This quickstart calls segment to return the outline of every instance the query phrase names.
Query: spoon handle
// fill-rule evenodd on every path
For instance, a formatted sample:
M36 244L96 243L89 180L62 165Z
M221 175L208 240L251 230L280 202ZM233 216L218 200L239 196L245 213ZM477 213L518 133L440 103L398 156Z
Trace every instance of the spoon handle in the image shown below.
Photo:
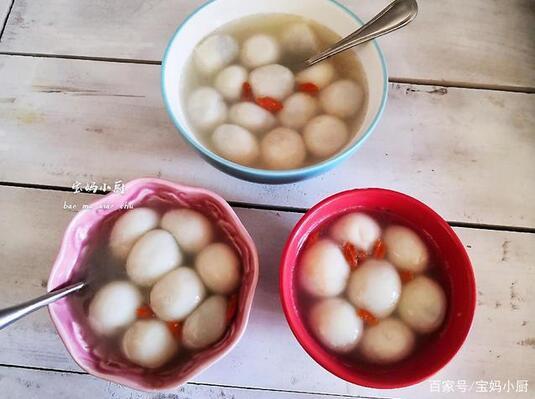
M84 282L80 282L57 290L54 290L44 295L24 303L3 309L0 310L0 330L6 327L17 320L38 309L54 302L62 298L83 288L87 284Z
M304 65L310 66L322 61L348 49L404 27L416 17L418 12L418 6L416 0L395 0L384 9L371 20L356 31L320 53L306 60Z

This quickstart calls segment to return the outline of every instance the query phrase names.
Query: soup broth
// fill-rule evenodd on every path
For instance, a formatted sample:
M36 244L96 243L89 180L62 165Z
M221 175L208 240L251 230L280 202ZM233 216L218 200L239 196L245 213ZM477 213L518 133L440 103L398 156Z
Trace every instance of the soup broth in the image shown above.
M419 234L415 236L425 245L426 255L425 269L415 271L403 270L391 260L396 258L390 254L386 239L391 227L407 229L414 233L419 230L405 220L387 212L375 212L361 211L356 209L326 222L309 235L299 254L297 271L295 275L296 297L299 311L311 335L317 339L327 351L352 367L383 370L393 367L410 357L415 353L427 349L429 343L440 334L441 327L448 316L447 299L450 295L445 265L441 263L441 258L436 247L430 237ZM326 240L340 249L339 259L343 259L349 266L349 275L345 278L342 289L323 297L311 291L303 277L306 272L306 256L315 245ZM358 334L351 336L351 343L344 347L337 348L326 342L317 325L317 320L314 316L314 308L323 301L331 301L325 297L339 298L351 306L351 310L361 321L352 327L355 331L360 328ZM356 289L364 290L363 285L351 286L356 271L365 267L372 270L386 265L397 273L401 286L398 295L385 312L379 315L380 309L371 302L365 307L362 302L368 299L362 292L354 294ZM406 292L409 286L417 286L420 281L430 282L442 296L441 310L436 312L434 324L423 327L421 321L407 316L406 302L413 300ZM341 220L347 216L356 214L371 218L378 226L377 239L373 239L373 245L366 250L357 247L342 239L339 224ZM402 340L407 337L407 349L392 354L392 359L381 356L391 350L380 346L393 341ZM389 323L391 327L400 331L390 332L387 327L380 333L376 333L378 343L364 342L370 334L370 329L376 329L382 322L385 327ZM372 230L361 221L359 227L361 243L365 246L366 236L373 238ZM377 292L384 289L376 285L369 288ZM380 276L383 282L389 279L387 273ZM335 258L331 257L329 266L334 267Z
M72 277L73 281L88 281L88 286L69 298L69 305L73 310L75 321L83 332L84 343L101 359L101 366L107 368L121 367L125 363L130 365L137 362L127 359L123 350L123 341L125 334L134 323L141 320L160 320L151 308L151 292L158 282L149 286L141 286L133 282L125 266L125 260L117 258L110 246L112 231L116 223L127 213L132 211L120 212L115 216L105 221L98 228L97 241L91 243L89 252L84 255L86 260ZM107 335L97 332L90 320L90 306L102 288L113 282L129 282L139 290L142 298L136 312L135 320L121 328L115 333ZM188 366L205 348L200 350L187 348L180 342L180 349L171 359L156 367L147 367L141 364L139 370L143 373L160 373ZM195 309L191 311L187 317L178 322L162 320L176 341L182 341L182 329L186 320L210 298L221 296L206 286L204 296ZM182 257L179 265L158 279L159 282L164 278L178 269L186 269L198 272L194 266L196 260L204 250L196 253L182 251ZM234 244L222 230L215 221L210 220L212 231L211 244L207 244L204 248L217 243L223 244L235 251ZM238 299L237 292L239 288L234 288L226 295L221 295L227 299L228 306L223 315L227 322L225 329L227 330L235 314ZM161 219L167 212L186 208L178 208L160 203L151 205L146 208L157 213L158 221L156 227L143 234L136 242L137 243L150 232L156 229L163 229ZM225 332L223 335L205 349L215 345L225 336Z
M303 75L302 62L310 56L340 40L340 36L324 26L303 17L283 14L266 14L246 17L228 24L215 31L201 42L190 59L181 83L184 101L183 106L193 127L197 140L213 152L231 161L255 168L284 170L309 166L331 158L345 149L354 139L363 121L368 100L367 81L361 64L355 52L347 51L319 64L320 68ZM217 71L209 73L202 72L196 54L203 45L214 38L223 36L236 43L238 48ZM285 47L285 37L297 37L301 30L311 33L316 47L313 51L293 51ZM259 53L270 51L270 44L278 54L270 61L258 60L259 66L243 65L248 63L245 47L258 38ZM264 96L265 86L273 86L287 78L290 89L277 98ZM255 74L260 75L257 71L272 65L284 66L279 70L274 69L271 77L266 69L264 80L274 79L275 84L255 83ZM240 96L225 96L226 91L233 85L240 88ZM202 88L214 89L203 96L198 91ZM270 113L264 113L251 105L259 106ZM250 54L252 58L263 58L258 54ZM333 74L329 77L325 75L316 77L318 73ZM210 54L217 51L215 43ZM221 39L219 47L226 46Z

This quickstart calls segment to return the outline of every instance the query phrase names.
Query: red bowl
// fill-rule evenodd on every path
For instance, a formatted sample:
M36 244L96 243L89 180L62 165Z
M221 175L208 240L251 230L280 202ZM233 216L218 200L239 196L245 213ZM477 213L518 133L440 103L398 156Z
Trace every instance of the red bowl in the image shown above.
M449 225L433 210L416 199L397 192L381 189L363 189L342 192L325 199L307 212L293 229L283 251L280 268L280 292L283 309L290 327L300 344L313 359L328 371L349 382L363 386L382 389L400 388L418 383L430 377L446 365L455 355L463 344L470 330L474 315L476 303L476 288L474 275L470 261L463 245ZM448 311L442 327L438 332L434 333L408 358L389 366L377 366L365 363L348 362L326 350L308 330L298 306L295 276L300 251L309 234L325 223L351 210L358 210L371 213L386 212L404 220L432 243L441 262L442 283L448 300Z

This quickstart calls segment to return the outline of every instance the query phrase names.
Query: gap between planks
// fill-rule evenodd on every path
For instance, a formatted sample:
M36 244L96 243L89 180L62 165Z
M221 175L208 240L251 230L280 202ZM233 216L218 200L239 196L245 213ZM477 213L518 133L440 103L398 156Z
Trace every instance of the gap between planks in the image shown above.
M320 395L324 397L360 399L390 399L392 398L383 396L379 397L348 395L341 394L325 393L294 390L288 390L268 388L230 385L207 383L187 382L186 385L189 385L203 387L213 387L220 388L237 389L251 391L256 391L280 393L298 394L315 396ZM92 375L84 371L67 370L19 365L5 364L0 363L0 368L37 371L62 374L71 374L83 376L89 376Z
M6 15L1 28L0 31L0 41L1 43L1 39L6 28L8 23L9 17L14 6L15 0L12 0L10 4Z
M535 93L535 87L511 86L502 85L482 84L464 82L411 78L400 78L390 76L388 82L393 83L429 86L439 86L452 88L495 91L506 92L531 94ZM32 53L18 52L0 51L0 55L39 58L46 58L74 60L119 63L149 65L161 65L161 61L137 59L102 57L71 55L41 53Z
M500 231L535 234L535 227L526 227L498 225L479 223L472 223L452 221L446 221L452 227L458 227L483 230ZM310 208L303 208L284 206L267 205L235 201L227 201L232 207L246 209L253 209L279 212L298 213L303 214L307 212ZM0 186L49 191L57 191L74 193L73 189L68 187L23 183L0 181ZM103 196L110 192L89 193L85 192L83 193Z

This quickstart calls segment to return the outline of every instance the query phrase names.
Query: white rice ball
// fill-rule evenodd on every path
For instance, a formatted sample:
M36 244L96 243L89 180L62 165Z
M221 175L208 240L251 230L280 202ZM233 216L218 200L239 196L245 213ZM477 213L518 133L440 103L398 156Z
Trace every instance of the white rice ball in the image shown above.
M210 290L218 294L229 294L237 289L240 284L241 276L241 271L240 260L235 252L229 245L222 243L213 243L201 251L198 255L195 261L195 267L202 280Z
M445 294L440 285L430 278L423 276L419 276L405 285L402 292L398 308L400 318L418 333L429 333L435 331L442 323L445 317L447 304Z
M155 229L158 225L160 218L157 212L148 208L137 208L128 211L118 218L113 227L110 234L109 245L112 255L117 259L122 261L126 260L129 252L137 240L150 230Z
M227 304L226 298L222 296L216 295L205 300L185 321L182 334L183 344L187 349L198 350L203 349L218 341L223 335L227 326L226 318Z
M386 256L394 265L400 269L417 273L423 272L427 269L429 260L429 254L426 245L418 235L412 230L403 226L396 225L386 228L384 235L384 240L386 248Z
M299 130L303 128L311 118L318 114L319 106L317 99L305 93L295 93L286 99L284 103L284 107L278 114L279 121L284 126L293 129Z
M121 329L125 328L135 320L137 308L142 304L143 298L136 286L126 281L115 281L107 284L98 290L90 303L88 313L88 319L91 327L98 335L110 336L118 333Z
M218 73L214 81L214 86L225 99L232 102L239 100L241 96L243 88L243 84L247 81L248 73L244 67L237 65L233 65L227 67Z
M261 150L262 158L268 168L272 169L281 170L295 169L302 165L306 157L306 150L304 142L300 134L294 130L282 127L278 127L265 135L261 143Z
M241 64L248 68L256 68L265 65L277 63L280 59L281 53L280 45L274 37L266 34L255 34L249 38L243 43L240 55Z
M389 316L395 309L401 293L401 282L398 274L395 268L389 263L383 260L369 259L361 266L351 273L347 289L347 294L349 299L357 308L361 308L371 313L378 318L383 318Z
M340 298L330 298L319 301L311 308L310 319L311 327L315 335L325 346L334 351L340 353L348 353L356 347L363 332L363 321L357 316L355 308L345 300Z
M293 23L287 26L281 33L281 43L285 53L296 57L303 60L315 54L319 51L319 42L312 28L308 24L301 22Z
M381 232L381 228L373 218L363 213L356 212L348 214L337 220L330 231L332 238L341 244L348 242L352 244L356 247L367 252L371 251L376 241L380 238Z
M250 82L253 92L256 97L270 97L277 100L282 101L293 92L295 83L292 71L286 67L278 64L273 64L260 67L254 70L250 74Z
M332 83L336 76L336 70L332 63L328 61L324 61L307 68L300 72L296 76L296 80L298 84L307 83L314 83L321 91L325 88L331 83Z
M262 133L274 127L276 123L276 118L268 111L254 103L248 102L242 102L234 105L230 108L229 117L230 122L240 126L255 134Z
M174 238L170 233L164 230L157 229L147 233L136 242L129 255L126 262L126 270L129 277L132 281L141 286L147 287L151 286L164 275L181 264L183 256L181 251Z
M188 99L187 108L189 117L193 125L197 128L204 131L213 129L222 123L224 123L227 117L227 106L222 96L215 89L208 87L200 87L191 94Z
M378 364L390 364L405 358L413 351L415 340L414 333L404 323L397 319L393 318L388 318L381 321L376 325L366 329L363 336L359 347L363 355L369 360Z
M229 160L244 165L251 165L257 160L260 154L259 144L255 136L247 130L237 125L229 124L224 124L217 128L212 136L212 142L216 153Z
M322 239L317 242L307 249L304 253L301 266L299 272L300 283L309 294L320 297L325 297L336 296L342 293L346 286L350 271L349 267L339 246L327 239Z
M166 324L159 320L151 319L153 320L138 320L128 329L122 339L122 351L128 360L140 366L148 368L157 368L162 366L175 356L179 349L178 341L174 339Z
M201 280L197 274L193 269L186 267L179 267L179 268L167 274L155 284L150 293L150 305L155 314L161 319L165 321L176 321L185 319L202 301L206 294L205 288Z
M202 249L212 241L214 233L210 220L201 213L191 209L184 208L180 209L171 210L165 213L161 221L161 227L171 233L182 250L187 253L196 253Z
M325 112L340 118L347 118L355 115L360 109L364 101L364 91L357 83L351 80L340 80L331 84L320 93L320 102Z
M209 37L202 41L194 50L194 57L196 65L199 71L205 75L212 75L231 63L237 58L239 51L239 46L235 39L229 35L223 34L217 34Z
M333 116L327 115L322 115L316 117L309 121L304 130L303 136L308 150L314 157L321 158L326 158L331 156L338 152L348 142L349 134L346 124L341 120Z

